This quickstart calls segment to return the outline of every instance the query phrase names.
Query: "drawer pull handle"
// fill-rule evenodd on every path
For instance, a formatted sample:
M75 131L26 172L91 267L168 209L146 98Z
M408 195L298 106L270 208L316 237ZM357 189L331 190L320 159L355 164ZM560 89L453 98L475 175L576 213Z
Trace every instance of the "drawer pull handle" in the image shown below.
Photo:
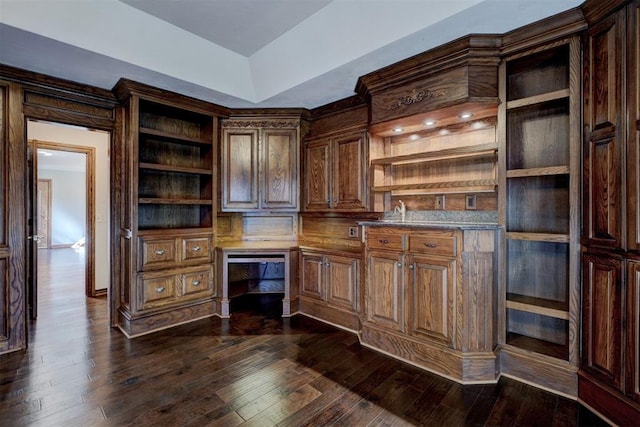
M424 243L425 246L431 248L436 248L437 246L437 244L433 243Z
M160 293L164 292L165 288L163 287L159 287L154 290L158 293Z
M200 280L194 280L193 282L192 280L192 285L195 286L199 286L201 282Z
M192 249L192 251L197 252L201 250L201 247L199 246L194 246Z
M161 256L165 254L165 250L161 249L159 249L154 251L156 255L157 255Z
M380 239L379 242L383 244L388 244L389 242L389 240L385 239Z

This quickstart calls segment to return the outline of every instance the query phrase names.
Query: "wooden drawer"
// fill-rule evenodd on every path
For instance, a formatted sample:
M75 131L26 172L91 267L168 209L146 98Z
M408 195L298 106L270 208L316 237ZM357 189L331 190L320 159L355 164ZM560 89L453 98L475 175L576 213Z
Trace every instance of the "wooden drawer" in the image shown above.
M176 274L166 274L162 275L158 274L145 274L139 276L140 306L143 309L147 309L168 304L175 300L176 280Z
M181 261L200 261L207 262L211 260L211 241L210 237L191 237L189 238L181 238L181 244L182 252L181 257Z
M148 240L143 237L141 240L141 254L140 269L144 270L150 267L159 268L177 263L175 239L150 239Z
M380 232L374 231L376 232L369 232L367 235L366 243L369 248L374 249L382 249L402 251L404 248L403 244L405 236L404 234L393 234Z
M212 267L208 267L200 271L194 271L181 274L181 296L192 296L196 294L203 294L211 291L213 287L213 276Z
M457 253L457 249L456 238L453 236L445 236L430 234L414 234L410 236L409 250L413 253L419 253L428 254L451 257L455 257Z

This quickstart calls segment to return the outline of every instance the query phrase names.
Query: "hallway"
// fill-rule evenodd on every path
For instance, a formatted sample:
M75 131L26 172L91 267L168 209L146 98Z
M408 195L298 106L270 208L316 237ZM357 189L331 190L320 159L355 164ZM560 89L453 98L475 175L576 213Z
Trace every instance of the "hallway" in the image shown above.
M302 316L283 321L278 312L278 301L268 296L234 300L231 320L206 319L130 340L118 331L107 327L107 306L105 298L84 298L83 269L72 252L52 252L50 257L41 256L39 318L30 325L30 348L26 351L0 356L0 425L27 426L217 425L224 426L241 425L342 425L349 426L372 425L539 425L549 426L604 425L600 420L574 402L503 377L497 385L461 385L412 367L360 346L355 336Z

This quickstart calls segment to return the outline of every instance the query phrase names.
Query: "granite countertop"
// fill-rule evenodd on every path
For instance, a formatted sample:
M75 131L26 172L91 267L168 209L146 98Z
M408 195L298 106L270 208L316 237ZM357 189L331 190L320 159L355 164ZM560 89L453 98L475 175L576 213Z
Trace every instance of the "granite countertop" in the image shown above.
M359 224L364 226L381 227L385 226L402 227L432 228L451 229L493 229L500 228L497 219L497 212L493 211L407 211L406 216L404 221L402 221L400 215L394 212L385 212L383 219L366 221L360 221Z

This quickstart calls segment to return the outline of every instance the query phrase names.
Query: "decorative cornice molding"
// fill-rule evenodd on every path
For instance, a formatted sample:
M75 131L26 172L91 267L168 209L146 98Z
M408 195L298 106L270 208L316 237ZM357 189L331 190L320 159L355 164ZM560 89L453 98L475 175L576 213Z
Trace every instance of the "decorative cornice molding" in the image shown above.
M391 104L386 108L389 110L394 110L404 106L408 106L414 104L430 99L445 96L447 93L447 91L442 89L434 91L428 90L423 90L413 89L410 93L406 95L399 98L398 101Z
M222 119L222 126L225 128L275 128L279 129L288 128L296 128L300 126L300 121L292 120L248 120L226 119Z

